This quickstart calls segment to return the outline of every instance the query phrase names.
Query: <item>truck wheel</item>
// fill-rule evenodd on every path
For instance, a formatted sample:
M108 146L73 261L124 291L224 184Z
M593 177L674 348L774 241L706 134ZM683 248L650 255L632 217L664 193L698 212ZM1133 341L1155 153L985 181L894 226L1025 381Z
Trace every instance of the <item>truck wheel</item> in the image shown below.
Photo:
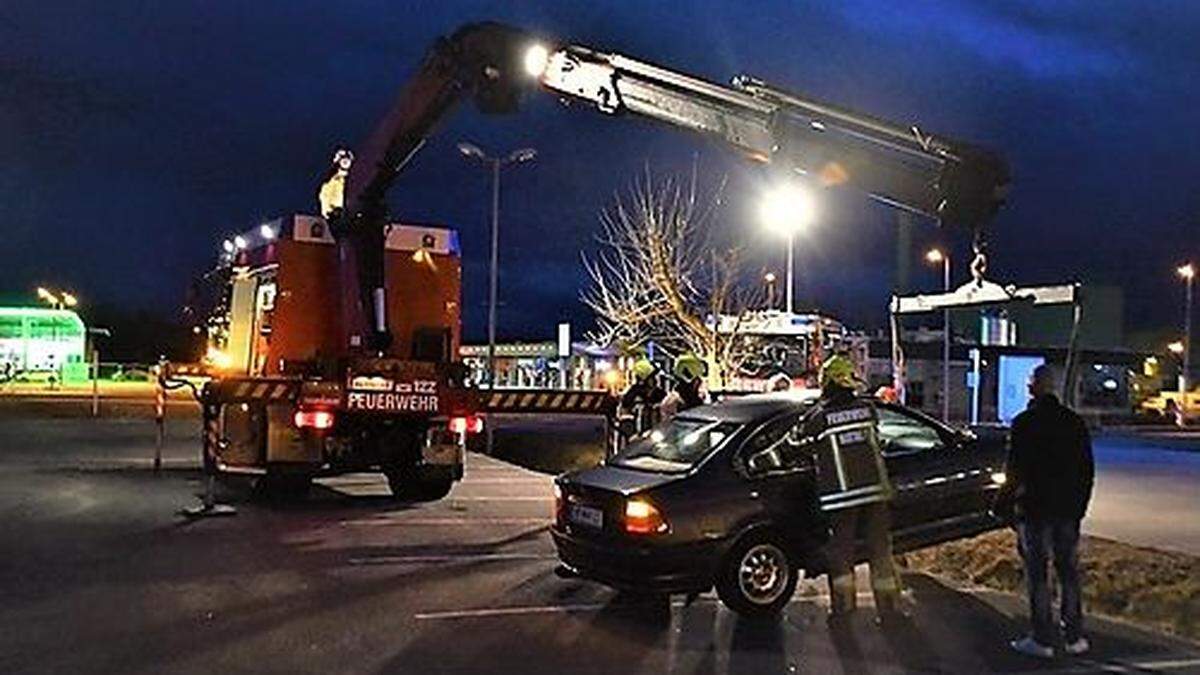
M313 477L306 475L268 473L259 480L256 486L261 495L269 500L276 501L297 501L305 499L309 494Z
M797 584L798 574L778 536L768 532L751 533L737 542L727 554L722 563L716 585L718 596L727 607L741 615L750 618L768 618L777 616L790 600Z
M442 478L421 478L412 470L391 469L385 472L393 498L404 501L434 501L445 497L450 491L453 485L453 479L448 477Z

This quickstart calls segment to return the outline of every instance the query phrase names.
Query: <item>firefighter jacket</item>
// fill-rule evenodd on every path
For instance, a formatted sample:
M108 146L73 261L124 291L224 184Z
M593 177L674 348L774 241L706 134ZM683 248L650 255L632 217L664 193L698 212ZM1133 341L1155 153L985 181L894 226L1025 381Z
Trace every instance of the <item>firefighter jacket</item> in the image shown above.
M877 413L869 401L857 398L849 391L818 400L805 415L801 423L802 436L814 453L818 499L821 510L827 512L890 500L893 493L877 438Z

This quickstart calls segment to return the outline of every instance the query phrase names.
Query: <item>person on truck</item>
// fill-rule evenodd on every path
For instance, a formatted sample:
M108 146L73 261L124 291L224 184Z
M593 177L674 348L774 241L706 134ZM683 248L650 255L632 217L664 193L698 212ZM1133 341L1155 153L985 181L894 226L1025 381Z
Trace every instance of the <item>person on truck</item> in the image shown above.
M865 542L869 558L872 589L880 622L905 618L900 604L901 588L894 562L890 529L889 505L893 491L877 439L877 414L871 399L856 396L857 381L853 363L846 356L836 355L824 362L820 377L822 391L819 399L805 414L800 423L801 436L810 446L814 455L819 508L830 519L831 535L825 550L831 601L830 624L843 627L857 608L857 592L854 569L856 543L860 532Z

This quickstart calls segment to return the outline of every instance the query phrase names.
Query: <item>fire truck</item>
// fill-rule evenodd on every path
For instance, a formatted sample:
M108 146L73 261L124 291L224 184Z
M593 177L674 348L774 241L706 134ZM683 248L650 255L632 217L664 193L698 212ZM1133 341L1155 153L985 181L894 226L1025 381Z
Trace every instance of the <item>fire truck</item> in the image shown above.
M375 130L354 153L338 152L332 174L321 189L322 218L293 217L229 241L228 332L212 356L229 367L203 390L205 466L221 471L250 470L302 486L319 473L368 468L384 471L397 495L430 498L443 495L462 474L465 436L481 427L478 413L528 404L542 414L562 400L581 406L581 396L472 396L456 358L459 316L459 261L452 231L392 223L386 204L387 191L446 115L467 99L486 114L515 113L526 94L541 91L611 116L639 117L703 136L768 170L776 181L808 180L829 188L851 187L876 200L969 231L981 256L984 227L1005 200L1010 180L1005 161L986 149L828 104L744 75L722 85L618 54L549 39L502 24L476 22L436 41Z

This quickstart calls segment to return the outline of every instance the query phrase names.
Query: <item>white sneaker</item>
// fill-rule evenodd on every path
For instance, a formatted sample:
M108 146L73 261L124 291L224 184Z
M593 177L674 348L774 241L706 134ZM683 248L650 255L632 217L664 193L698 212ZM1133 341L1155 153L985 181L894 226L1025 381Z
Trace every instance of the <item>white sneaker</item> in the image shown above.
M1032 637L1026 637L1019 640L1010 641L1010 647L1017 652L1033 657L1045 659L1050 659L1054 657L1054 651L1052 647L1041 644Z
M1064 649L1068 654L1076 656L1084 654L1089 651L1090 647L1089 641L1085 637L1081 637L1076 640L1065 644Z

